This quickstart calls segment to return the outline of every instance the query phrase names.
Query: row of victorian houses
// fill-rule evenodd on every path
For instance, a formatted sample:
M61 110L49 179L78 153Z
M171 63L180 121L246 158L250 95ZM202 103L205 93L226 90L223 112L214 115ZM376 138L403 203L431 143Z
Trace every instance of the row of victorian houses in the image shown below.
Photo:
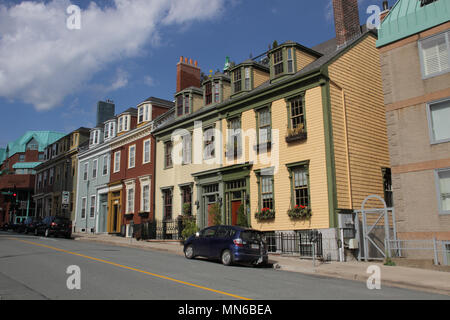
M223 71L204 77L197 61L181 57L177 65L176 91L172 101L152 97L117 115L112 101L98 102L96 128L81 128L50 142L43 149L43 162L32 168L36 174L33 206L37 215L65 215L73 220L74 232L117 233L130 234L131 226L153 221L173 221L182 213L194 216L200 229L211 224L209 213L213 207L218 208L222 223L236 225L243 212L248 225L265 232L301 232L318 229L329 238L338 238L338 215L360 209L362 203L368 195L380 195L389 206L395 206L399 223L398 232L405 238L436 237L450 241L450 175L450 142L449 125L450 73L449 4L444 0L432 2L400 0L390 9L384 2L383 20L379 32L360 27L357 0L333 0L335 17L336 37L311 48L292 41L276 44L261 56L238 63L227 61Z

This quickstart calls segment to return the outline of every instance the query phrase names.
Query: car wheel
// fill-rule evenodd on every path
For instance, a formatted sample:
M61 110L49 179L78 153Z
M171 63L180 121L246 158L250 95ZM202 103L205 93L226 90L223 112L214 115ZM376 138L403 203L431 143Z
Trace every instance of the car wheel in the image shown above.
M49 237L49 229L46 229L44 235L45 237Z
M193 245L188 245L185 251L185 257L188 259L193 259L195 256L194 249Z
M37 236L38 236L38 229L36 228L34 232L34 235Z
M233 265L232 264L232 255L230 251L231 250L225 250L222 252L221 259L222 263L227 266Z
M24 234L28 234L29 232L27 228L24 229Z

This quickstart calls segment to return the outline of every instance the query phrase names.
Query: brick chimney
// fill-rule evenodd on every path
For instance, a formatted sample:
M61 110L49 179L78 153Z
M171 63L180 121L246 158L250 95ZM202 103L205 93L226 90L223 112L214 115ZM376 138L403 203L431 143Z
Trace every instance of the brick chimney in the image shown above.
M361 34L361 30L360 26L358 6L358 0L333 0L334 15L336 35L337 43L338 47L345 45L349 41L353 39Z
M383 10L380 14L380 22L382 22L386 16L387 16L390 11L388 1L383 1Z
M193 86L199 88L201 87L201 70L198 66L197 61L193 62L192 60L181 56L179 61L177 65L177 85L176 92L179 92L189 87Z

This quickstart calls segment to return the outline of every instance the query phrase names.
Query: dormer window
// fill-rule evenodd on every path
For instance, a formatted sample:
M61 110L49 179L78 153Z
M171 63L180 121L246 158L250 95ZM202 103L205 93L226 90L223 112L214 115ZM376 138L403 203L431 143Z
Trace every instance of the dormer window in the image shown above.
M91 131L90 140L90 145L97 145L100 141L99 142L100 138L99 136L100 134L100 130L93 130L95 131Z
M245 90L249 90L251 89L250 76L250 69L251 68L247 67L245 69L244 75L245 74L244 84L244 88Z
M149 106L150 105L143 105L138 108L138 124L148 121L150 121Z
M216 103L220 102L220 84L217 80L215 83L214 81L214 102Z
M287 61L288 73L293 73L294 71L293 52L292 54L293 49L291 48L287 48Z
M118 133L129 130L129 120L130 116L128 115L124 115L120 117L119 118L118 123L119 121L118 128Z
M233 72L233 77L234 91L235 93L240 92L242 88L241 79L241 69L239 68Z
M212 103L212 83L210 82L205 85L205 104L208 105Z
M104 139L107 140L111 138L115 137L115 122L109 122L105 124L104 131Z
M276 76L281 74L284 72L283 59L283 52L281 48L273 53L273 57L274 75Z
M191 109L190 102L190 95L188 94L181 94L177 96L176 100L176 104L177 116L180 116L189 114Z

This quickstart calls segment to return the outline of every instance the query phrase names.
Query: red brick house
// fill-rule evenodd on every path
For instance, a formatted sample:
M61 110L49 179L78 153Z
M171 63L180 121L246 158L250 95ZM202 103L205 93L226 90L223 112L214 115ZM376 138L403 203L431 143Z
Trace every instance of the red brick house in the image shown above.
M117 137L111 146L111 171L109 189L108 233L125 233L130 236L130 224L141 224L153 219L154 215L153 211L155 149L155 140L151 133L153 128L154 119L172 109L174 105L171 101L151 97L138 105L137 108L131 108L117 116Z

